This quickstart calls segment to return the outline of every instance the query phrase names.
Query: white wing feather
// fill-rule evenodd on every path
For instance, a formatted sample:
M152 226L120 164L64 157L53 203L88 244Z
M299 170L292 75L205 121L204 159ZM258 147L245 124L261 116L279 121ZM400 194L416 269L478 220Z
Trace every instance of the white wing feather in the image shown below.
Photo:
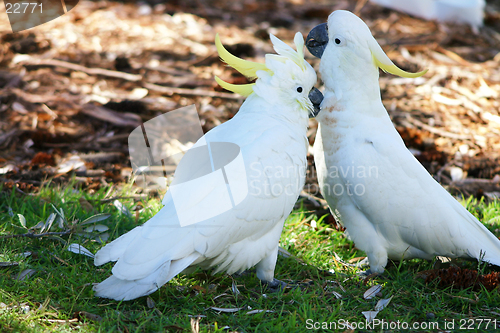
M318 169L320 185L332 210L338 210L351 237L360 248L368 252L377 252L377 246L384 248L389 258L396 259L416 257L429 259L436 255L455 257L470 257L480 259L483 254L484 260L500 266L500 241L438 183L432 177L405 146L389 118L377 119L364 117L356 119L357 125L356 130L335 128L335 136L324 133L318 137L315 158ZM333 188L337 183L350 188L351 195L339 195L326 193ZM377 270L377 262L384 267L383 260L370 258L370 265ZM338 179L329 177L334 170L338 171Z
M247 170L247 177L260 182L260 186L274 184L281 181L264 171L279 165L298 172L285 181L298 183L298 188L293 195L284 193L277 195L263 191L252 195L250 186L250 193L242 202L231 210L211 219L181 228L171 198L168 191L163 202L164 206L153 218L107 245L96 254L95 264L100 265L109 261L117 261L112 271L114 275L95 287L98 296L116 299L133 299L153 292L166 282L189 266L198 264L205 268L219 264L218 271L227 271L229 274L249 268L257 264L277 248L284 220L290 214L304 181L304 170L306 151L305 137L296 138L296 134L288 126L268 117L262 117L259 121L255 116L242 114L208 132L205 139L209 142L232 142L239 145L246 165L252 168ZM248 175L249 171L257 174ZM281 187L288 184L277 184Z

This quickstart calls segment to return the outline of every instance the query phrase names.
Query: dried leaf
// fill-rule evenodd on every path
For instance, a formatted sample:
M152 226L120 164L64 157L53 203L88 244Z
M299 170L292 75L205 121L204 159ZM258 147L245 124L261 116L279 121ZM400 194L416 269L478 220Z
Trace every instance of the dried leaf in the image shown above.
M366 319L369 323L373 321L376 317L379 312L380 311L365 311L361 313L365 316Z
M20 264L17 262L0 262L0 267L6 267L17 266Z
M238 296L240 293L234 280L232 280L232 291L235 296Z
M210 307L210 309L221 312L228 313L232 313L237 312L245 308L246 307L236 308L224 308L214 307Z
M81 171L85 171L86 170L85 163L78 155L74 155L69 158L70 159L65 159L63 160L59 163L57 173L62 174L68 173L69 172L73 170Z
M213 301L221 297L225 296L229 296L229 294L225 293L218 295L212 299Z
M286 250L281 247L279 247L278 250L278 254L286 258L292 257L292 254L290 253Z
M26 229L27 229L26 225L26 221L25 217L21 214L17 214L19 218L21 226L25 228Z
M50 301L50 297L47 297L43 303L41 304L40 305L36 311L36 313L42 313L46 310L48 305L49 305Z
M337 299L341 299L343 296L339 293L335 291L332 291L332 293Z
M20 263L16 261L13 261L9 262L0 262L0 267L5 267L18 266L19 264ZM25 258L31 255L32 253L28 251L21 254L19 255Z
M272 313L276 311L268 310L264 310L254 309L256 310L252 310L246 313L247 315L251 315L264 312L267 313Z
M23 281L27 279L33 275L36 271L37 270L31 269L26 269L22 271L21 271L17 277L16 276L16 280Z
M116 200L113 203L114 206L123 214L129 217L132 217L132 215L126 206L123 205L120 201Z
M29 113L26 109L22 104L18 102L14 102L11 107L12 109L13 110L19 113L23 114L27 114Z
M199 325L201 318L199 317L195 317L197 318L190 318L191 330L192 333L199 333L200 328Z
M84 222L79 223L79 225L84 225L99 222L107 219L112 215L110 214L104 214L100 213L102 214L97 214L90 217L83 221ZM117 201L116 199L115 201Z
M65 221L65 219L64 212L62 208L61 208L60 212L53 204L51 204L53 208L63 221Z
M197 292L201 292L205 294L206 294L207 291L206 290L204 287L197 285L196 285L191 288L197 291Z
M383 310L390 302L392 300L393 296L389 297L391 298L383 299L379 300L376 305L374 309L374 310L379 311Z
M382 287L382 285L377 285L373 286L366 291L363 296L364 299L372 299L377 293L381 291Z
M57 220L57 224L59 228L59 229L63 229L65 226L64 219L63 219L59 216Z
M78 244L74 243L73 243L68 246L67 250L74 253L79 254L85 255L89 257L93 258L96 256L84 247Z
M39 222L33 227L30 229L43 229L45 225L46 224L42 221Z
M16 169L15 165L11 164L9 164L4 167L0 168L0 174L6 174L11 171L16 170Z
M81 320L84 318L94 321L102 321L102 317L96 314L91 313L84 311L80 311L75 313L75 317L79 318Z
M109 238L109 233L107 232L103 232L105 233L101 233L95 236L93 239L94 240L100 244L102 244L106 242Z
M50 231L50 227L51 228L54 221L57 215L55 213L51 213L48 218L47 220L40 231L40 233L43 233L45 231Z
M364 256L360 256L362 257L356 257L349 260L347 261L350 263L357 263L362 261L366 259L366 257Z
M106 231L110 229L107 226L98 224L98 225L89 226L83 230L88 233L97 232L101 233Z
M148 296L146 299L147 304L148 308L152 309L153 308L155 307L155 303L153 299L152 298Z

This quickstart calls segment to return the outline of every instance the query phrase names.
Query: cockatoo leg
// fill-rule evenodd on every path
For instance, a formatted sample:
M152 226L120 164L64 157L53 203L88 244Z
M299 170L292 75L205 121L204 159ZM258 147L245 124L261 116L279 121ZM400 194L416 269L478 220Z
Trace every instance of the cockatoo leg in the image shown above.
M388 259L388 254L386 249L383 245L384 239L380 236L375 227L358 208L352 205L341 214L348 233L350 237L358 248L366 252L370 267L371 273L375 273L382 274L387 263Z
M266 287L272 292L277 292L284 289L287 285L286 283L274 278L274 272L276 264L278 251L278 246L270 253L270 255L261 260L256 266L256 272L257 276Z
M368 253L368 257L370 265L370 269L371 273L376 273L381 274L384 272L384 268L387 264L388 259L387 254L387 252L383 247L376 249L372 252Z

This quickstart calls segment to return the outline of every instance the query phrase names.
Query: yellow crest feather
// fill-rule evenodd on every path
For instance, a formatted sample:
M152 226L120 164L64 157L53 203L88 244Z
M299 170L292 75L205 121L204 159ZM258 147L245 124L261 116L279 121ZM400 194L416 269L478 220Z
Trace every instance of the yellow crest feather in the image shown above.
M216 47L219 55L222 60L229 65L248 78L253 79L257 77L256 72L260 70L269 71L265 64L248 61L237 57L229 53L224 47L221 42L218 34L216 34L215 41Z
M396 66L385 53L382 48L371 34L370 35L368 40L368 44L374 60L375 65L377 66L385 72L402 77L410 78L414 78L419 77L425 74L429 70L425 70L417 73L412 73L404 71ZM366 30L369 32L369 29Z
M224 81L216 76L215 75L215 79L218 84L225 89L230 91L241 95L247 97L251 94L253 93L253 87L256 83L238 85L232 84L229 83Z
M407 72L399 68L391 62L391 64L385 64L378 60L376 56L372 53L374 61L376 65L377 66L385 72L388 73L402 77L411 78L416 78L421 76L427 73L428 69L415 73L413 73Z

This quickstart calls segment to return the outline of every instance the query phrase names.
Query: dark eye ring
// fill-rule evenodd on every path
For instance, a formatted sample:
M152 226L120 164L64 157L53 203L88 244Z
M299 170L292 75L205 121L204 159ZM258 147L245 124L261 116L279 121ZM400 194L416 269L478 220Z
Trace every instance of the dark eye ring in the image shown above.
M303 89L302 87L298 87L297 90L297 92L302 93Z
M335 38L335 42L337 45L341 43L341 40L339 38Z

